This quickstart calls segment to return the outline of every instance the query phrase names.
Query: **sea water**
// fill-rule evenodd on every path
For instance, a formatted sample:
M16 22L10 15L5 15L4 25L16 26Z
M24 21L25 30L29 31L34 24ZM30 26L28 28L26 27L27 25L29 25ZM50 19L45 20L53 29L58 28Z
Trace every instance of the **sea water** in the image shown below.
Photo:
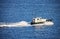
M49 19L52 19L54 23L54 25L50 26L36 27L29 26L25 27L8 27L0 28L0 39L60 39L60 1L58 0L0 0L0 22L9 22L9 23L13 22L17 22L24 21L31 22L32 20L32 18L37 17L41 17Z

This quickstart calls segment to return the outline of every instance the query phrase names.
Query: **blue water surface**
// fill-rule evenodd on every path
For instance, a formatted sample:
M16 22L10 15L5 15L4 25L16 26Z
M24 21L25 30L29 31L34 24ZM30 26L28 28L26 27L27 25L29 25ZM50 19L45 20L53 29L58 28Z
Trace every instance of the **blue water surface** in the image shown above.
M32 27L14 27L4 28L0 28L0 39L60 39L60 0L0 0L0 22L7 22L11 23L12 22L19 22L25 20L23 21L31 22L32 20L32 18L37 17L41 17L49 19L52 19L54 23L55 24L51 26L47 26L43 28L37 28L30 26Z

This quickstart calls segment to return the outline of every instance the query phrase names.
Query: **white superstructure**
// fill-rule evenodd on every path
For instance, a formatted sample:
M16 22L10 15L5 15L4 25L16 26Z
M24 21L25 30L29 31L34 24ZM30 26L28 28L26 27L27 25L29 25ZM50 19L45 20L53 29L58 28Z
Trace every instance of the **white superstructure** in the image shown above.
M38 18L33 18L33 20L32 21L36 23L39 22L45 22L47 20L40 17L36 17Z
M41 17L36 17L35 19L34 17L31 23L33 25L42 25L40 24L45 25L53 25L53 23L51 19L45 19Z

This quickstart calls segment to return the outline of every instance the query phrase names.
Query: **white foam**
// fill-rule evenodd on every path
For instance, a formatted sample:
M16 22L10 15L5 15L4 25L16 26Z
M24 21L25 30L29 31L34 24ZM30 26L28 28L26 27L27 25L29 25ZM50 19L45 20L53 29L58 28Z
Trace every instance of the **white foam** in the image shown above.
M19 21L21 22L11 23L2 23L1 22L0 27L21 27L32 26L39 26L42 25L40 26L47 25L53 25L55 23L51 22L46 22L42 24L36 24L32 25L28 22L24 21Z
M51 22L45 22L44 25L53 25L55 23Z
M1 27L5 27L3 26L10 27L20 27L31 26L28 22L24 21L20 21L22 22L10 23L2 23L0 26Z

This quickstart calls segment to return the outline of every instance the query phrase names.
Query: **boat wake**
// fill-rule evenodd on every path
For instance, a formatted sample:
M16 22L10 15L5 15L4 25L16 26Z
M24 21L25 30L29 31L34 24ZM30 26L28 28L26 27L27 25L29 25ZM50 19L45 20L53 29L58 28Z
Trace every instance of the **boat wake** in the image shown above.
M0 23L0 27L21 27L28 26L32 26L28 23L30 22L22 21L21 22L11 23Z
M14 23L0 23L0 27L21 27L32 26L38 26L42 25L40 26L47 25L53 25L53 23L51 22L46 22L43 24L39 24L31 25L30 22L22 21Z

